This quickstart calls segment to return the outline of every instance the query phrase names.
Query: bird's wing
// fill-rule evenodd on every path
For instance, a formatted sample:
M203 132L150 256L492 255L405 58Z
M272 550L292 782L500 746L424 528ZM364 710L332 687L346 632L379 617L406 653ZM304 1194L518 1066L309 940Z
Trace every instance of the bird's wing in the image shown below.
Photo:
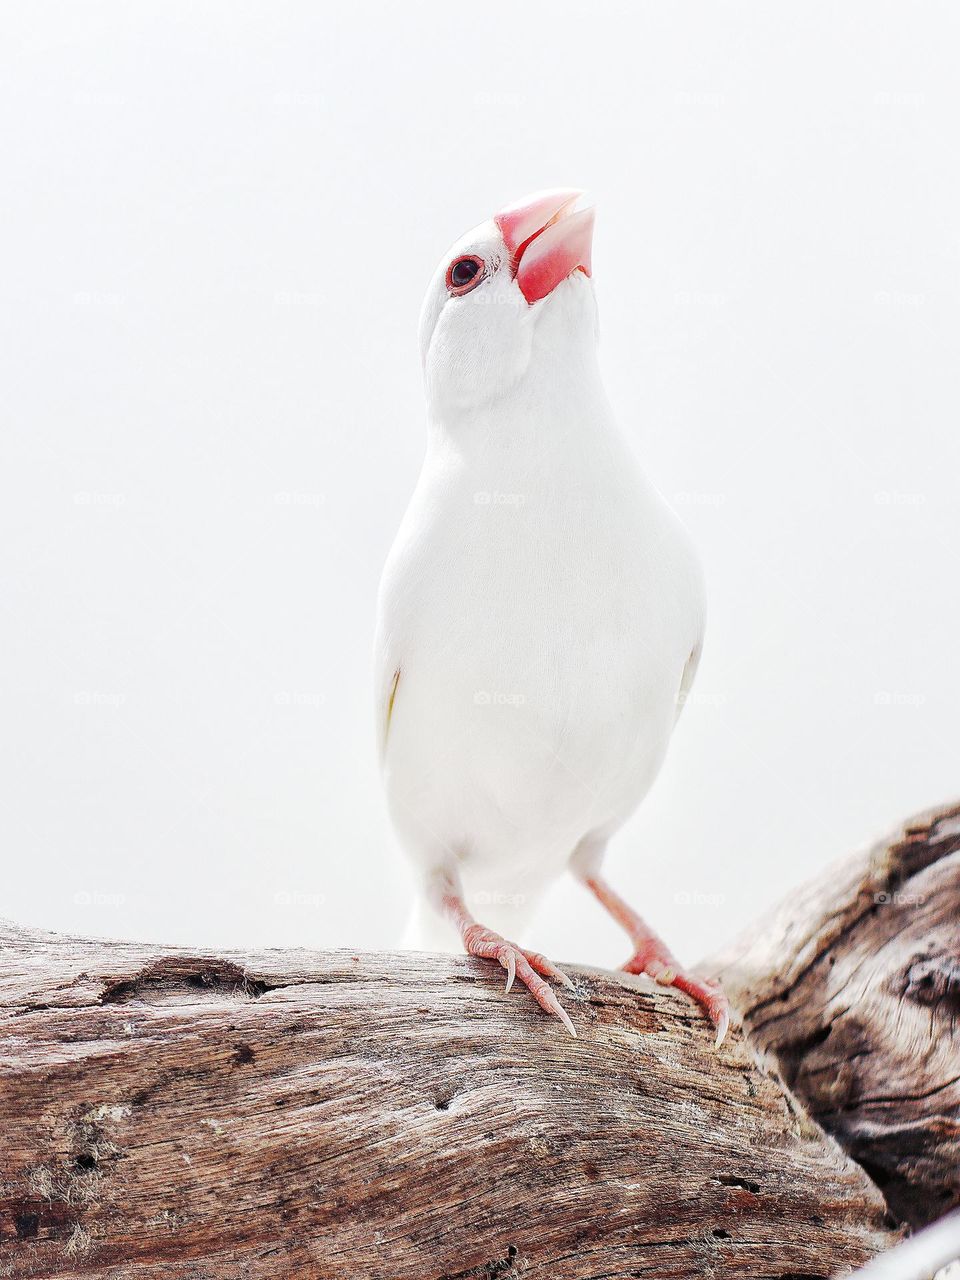
M702 641L698 641L690 653L684 667L677 696L677 710L675 723L683 709L688 697L694 681L698 667L702 650Z
M401 677L401 667L398 663L390 673L388 679L383 683L379 705L378 723L379 729L380 761L382 766L385 757L397 692Z

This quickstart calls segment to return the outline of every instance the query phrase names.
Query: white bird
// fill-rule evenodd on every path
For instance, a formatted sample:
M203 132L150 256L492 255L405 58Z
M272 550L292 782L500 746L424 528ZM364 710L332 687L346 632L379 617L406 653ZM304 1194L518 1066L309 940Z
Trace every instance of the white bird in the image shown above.
M380 588L376 664L383 775L392 821L422 880L421 942L440 947L460 942L470 954L494 959L528 987L540 1005L576 1032L547 978L571 985L556 965L516 944L547 885L569 868L629 933L634 951L624 968L689 992L715 1022L719 1045L728 1024L728 1005L719 987L686 974L663 943L600 875L606 843L642 801L662 763L675 721L694 677L703 637L705 610L701 567L687 532L645 475L615 420L602 385L597 356L597 313L590 266L594 210L576 208L581 191L543 191L510 206L457 241L438 266L421 308L420 341L427 404L428 438L422 473L386 563Z

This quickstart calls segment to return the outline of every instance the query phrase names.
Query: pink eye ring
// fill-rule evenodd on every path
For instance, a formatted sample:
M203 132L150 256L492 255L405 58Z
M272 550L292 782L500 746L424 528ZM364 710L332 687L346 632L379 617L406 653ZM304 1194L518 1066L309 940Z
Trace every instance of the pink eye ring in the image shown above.
M484 274L484 261L476 255L464 255L453 260L448 267L446 275L446 287L451 296L460 296L468 292L480 283Z

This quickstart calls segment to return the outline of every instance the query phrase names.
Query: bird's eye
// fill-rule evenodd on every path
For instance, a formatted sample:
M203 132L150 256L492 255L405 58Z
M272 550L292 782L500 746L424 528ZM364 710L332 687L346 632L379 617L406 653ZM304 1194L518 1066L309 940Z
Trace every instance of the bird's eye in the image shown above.
M467 292L481 282L483 274L484 263L480 258L474 255L466 255L455 260L448 266L446 281L447 288L451 295L458 296Z

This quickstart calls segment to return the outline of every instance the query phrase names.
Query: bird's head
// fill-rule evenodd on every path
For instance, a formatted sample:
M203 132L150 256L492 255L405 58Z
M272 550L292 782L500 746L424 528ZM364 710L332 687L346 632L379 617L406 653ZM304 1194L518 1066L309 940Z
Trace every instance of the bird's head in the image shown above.
M595 347L596 312L590 275L594 208L575 209L581 191L559 189L536 193L504 209L459 239L442 259L426 293L420 318L420 339L428 401L441 415L466 411L489 404L515 388L536 361L539 349L552 361L574 360L584 346Z

